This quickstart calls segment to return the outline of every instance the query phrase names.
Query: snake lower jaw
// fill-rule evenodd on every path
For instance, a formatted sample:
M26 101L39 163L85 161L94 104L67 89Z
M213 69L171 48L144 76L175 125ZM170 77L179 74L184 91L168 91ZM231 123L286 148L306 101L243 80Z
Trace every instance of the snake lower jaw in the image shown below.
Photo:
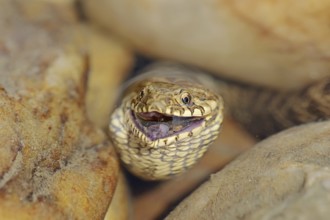
M187 117L173 116L156 112L143 112L137 113L131 110L131 118L134 123L139 130L147 137L152 141L153 141L179 135L183 133L189 133L196 128L202 126L205 119L204 117Z

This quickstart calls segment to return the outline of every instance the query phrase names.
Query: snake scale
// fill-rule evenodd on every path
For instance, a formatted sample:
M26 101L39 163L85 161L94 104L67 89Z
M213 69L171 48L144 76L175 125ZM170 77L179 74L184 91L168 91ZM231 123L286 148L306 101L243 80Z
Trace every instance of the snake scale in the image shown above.
M124 86L120 102L111 116L109 126L111 138L124 165L134 174L146 180L156 180L167 179L179 174L194 165L218 136L224 116L224 109L249 129L254 134L262 138L285 128L308 122L328 119L330 115L330 81L325 80L318 82L296 91L281 92L264 88L239 84L221 80L205 74L197 70L180 65L175 65L168 62L154 65L145 71L145 73L130 81Z

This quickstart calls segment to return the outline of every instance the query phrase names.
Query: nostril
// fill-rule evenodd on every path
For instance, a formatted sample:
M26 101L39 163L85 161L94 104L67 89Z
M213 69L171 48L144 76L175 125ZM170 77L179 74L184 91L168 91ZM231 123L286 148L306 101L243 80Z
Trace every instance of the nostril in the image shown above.
M145 91L141 90L138 96L138 100L142 100L144 96L144 92Z

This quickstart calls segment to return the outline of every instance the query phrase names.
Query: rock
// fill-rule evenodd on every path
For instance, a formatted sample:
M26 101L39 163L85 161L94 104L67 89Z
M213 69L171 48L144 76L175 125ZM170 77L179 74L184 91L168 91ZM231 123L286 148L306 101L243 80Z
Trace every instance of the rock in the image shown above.
M84 35L87 37L90 62L90 71L88 83L88 92L86 98L87 113L92 122L102 128L107 128L109 123L110 113L113 109L118 95L119 95L120 87L133 65L133 53L124 45L114 38L106 35L95 27L90 27L86 26L84 29Z
M88 87L86 97L86 101L87 115L92 122L100 128L102 128L107 132L110 114L115 104L118 93L123 80L128 74L133 62L133 55L127 47L116 40L108 36L107 37L95 27L88 26L84 26L83 32L86 37L90 61L90 71L88 79ZM120 173L114 195L105 217L104 220L110 220L114 219L119 220L124 220L131 219L132 211L128 187L124 175Z
M131 199L130 194L126 180L123 174L121 173L119 177L116 189L112 200L108 210L105 217L104 216L104 220L127 220L132 219L132 208L130 197Z
M330 22L330 0L313 1L309 0L302 2L291 0L281 0L277 1L267 0L248 0L243 2L236 0L227 1L219 0L208 1L188 0L159 0L155 1L135 0L82 0L86 14L92 21L107 28L124 38L140 52L149 56L174 60L194 65L227 77L250 83L284 89L296 88L330 75L330 31L329 26Z
M119 169L119 165L114 151L105 133L92 124L86 116L85 101L88 67L88 53L84 48L85 41L71 10L61 3L61 11L64 15L56 13L57 3L53 1L26 1L22 0L12 1L0 0L0 125L0 219L103 219L115 190ZM67 14L62 7L66 8Z
M330 122L319 122L296 127L286 130L263 141L247 152L240 156L221 171L211 177L209 181L200 187L180 204L166 219L237 219L328 219L330 215L330 136Z

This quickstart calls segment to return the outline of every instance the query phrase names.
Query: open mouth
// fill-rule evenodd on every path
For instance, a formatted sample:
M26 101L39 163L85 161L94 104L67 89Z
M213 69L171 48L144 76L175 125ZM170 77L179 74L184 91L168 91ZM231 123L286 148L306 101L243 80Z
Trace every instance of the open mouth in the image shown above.
M205 118L199 117L183 117L167 115L156 112L150 112L136 113L132 111L132 116L133 120L138 128L148 137L152 140L160 139L179 134L183 132L188 132L192 130L202 124Z

